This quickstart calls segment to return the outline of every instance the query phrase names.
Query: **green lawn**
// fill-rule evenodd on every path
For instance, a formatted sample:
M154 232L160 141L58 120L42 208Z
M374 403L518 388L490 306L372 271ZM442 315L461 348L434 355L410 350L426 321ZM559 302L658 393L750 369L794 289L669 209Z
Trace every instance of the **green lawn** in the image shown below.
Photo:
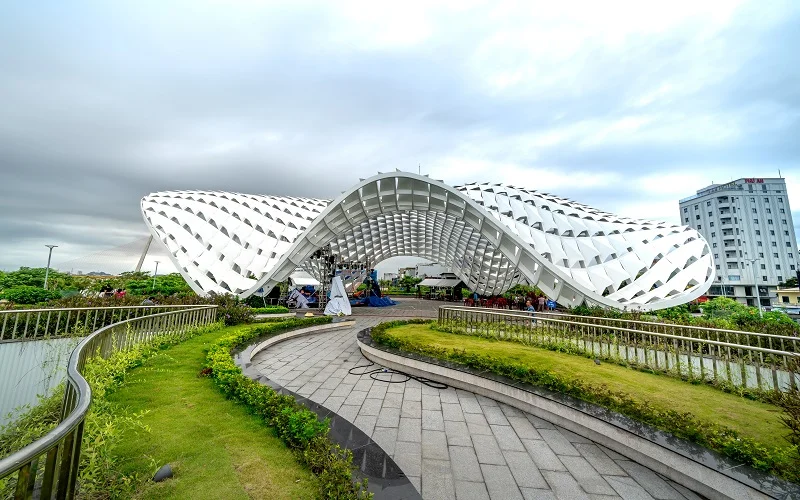
M161 483L148 482L138 488L136 498L166 499L230 499L247 498L292 499L313 498L317 492L316 477L296 461L293 455L263 422L260 418L249 413L244 407L224 398L211 379L198 376L205 360L205 348L215 339L236 329L250 327L228 328L193 338L158 354L130 373L126 384L108 398L113 402L129 408L134 412L148 410L142 421L151 431L131 430L123 434L121 443L115 448L115 454L125 474L143 473L148 476L154 472L153 465L172 464L176 477Z
M647 373L608 363L596 365L592 359L523 345L517 343L435 331L425 324L411 324L391 328L385 333L396 338L405 338L425 345L451 349L461 349L548 370L566 377L580 380L596 385L605 384L611 389L628 393L637 399L649 401L656 407L692 413L699 418L729 427L766 445L786 447L788 443L785 437L789 432L779 419L780 409L774 406L729 394L708 386L696 385L666 376Z

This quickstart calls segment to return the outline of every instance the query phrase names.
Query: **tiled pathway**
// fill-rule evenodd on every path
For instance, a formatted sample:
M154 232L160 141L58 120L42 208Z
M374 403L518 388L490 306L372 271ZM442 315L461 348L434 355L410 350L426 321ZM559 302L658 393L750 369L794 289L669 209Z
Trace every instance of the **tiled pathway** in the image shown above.
M265 375L295 392L321 404L352 422L381 445L402 469L425 499L587 499L668 499L699 498L693 493L648 469L588 440L533 416L487 398L452 388L441 390L425 386L414 380L392 384L373 380L367 375L360 376L347 374L351 368L369 363L357 349L356 334L360 329L377 324L382 318L359 317L355 328L305 337L281 343L258 354L252 362Z

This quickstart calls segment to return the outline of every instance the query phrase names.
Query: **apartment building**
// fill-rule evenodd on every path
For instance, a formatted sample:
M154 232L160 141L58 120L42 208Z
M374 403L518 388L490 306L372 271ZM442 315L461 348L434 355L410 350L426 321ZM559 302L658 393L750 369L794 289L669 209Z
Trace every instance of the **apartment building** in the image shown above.
M708 242L713 254L716 270L716 284L711 287L708 293L709 297L728 296L748 305L756 306L760 300L761 306L770 306L777 298L777 284L797 275L798 263L797 243L784 178L742 178L723 184L713 184L697 191L694 195L679 201L680 219L683 224L697 229Z

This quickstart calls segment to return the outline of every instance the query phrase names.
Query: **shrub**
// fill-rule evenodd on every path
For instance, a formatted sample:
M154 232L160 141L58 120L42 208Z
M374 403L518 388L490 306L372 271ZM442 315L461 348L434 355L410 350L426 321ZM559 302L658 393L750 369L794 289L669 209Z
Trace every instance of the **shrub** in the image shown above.
M774 403L780 407L784 411L780 418L789 431L789 435L787 439L794 444L800 447L800 387L796 385L787 387L785 392L780 393L776 393ZM800 362L793 361L790 367L790 373L794 375L800 373Z
M5 299L18 304L35 304L61 298L60 293L33 286L18 286L3 290L0 294L0 299Z
M329 316L306 319L289 319L285 321L270 323L244 331L237 332L221 338L214 343L208 351L206 368L210 369L215 382L228 397L244 403L254 412L262 416L275 432L320 479L320 496L324 498L349 499L372 498L366 489L366 481L354 484L352 477L352 453L328 439L329 421L320 422L315 413L297 403L293 397L279 394L269 386L263 385L244 376L231 357L231 350L246 345L261 336L272 335L298 327L331 322Z
M283 306L270 306L266 307L253 308L253 314L279 314L288 313L289 309Z
M210 296L211 303L218 305L217 314L217 318L225 322L225 326L230 326L252 322L254 316L253 309L248 306L240 299L236 296L228 294L224 295L212 294Z

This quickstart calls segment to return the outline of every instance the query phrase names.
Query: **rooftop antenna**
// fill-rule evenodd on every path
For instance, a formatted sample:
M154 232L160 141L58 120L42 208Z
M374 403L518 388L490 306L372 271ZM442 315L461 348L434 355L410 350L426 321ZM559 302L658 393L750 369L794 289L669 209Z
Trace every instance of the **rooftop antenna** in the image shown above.
M418 175L421 175L421 164L418 164Z

